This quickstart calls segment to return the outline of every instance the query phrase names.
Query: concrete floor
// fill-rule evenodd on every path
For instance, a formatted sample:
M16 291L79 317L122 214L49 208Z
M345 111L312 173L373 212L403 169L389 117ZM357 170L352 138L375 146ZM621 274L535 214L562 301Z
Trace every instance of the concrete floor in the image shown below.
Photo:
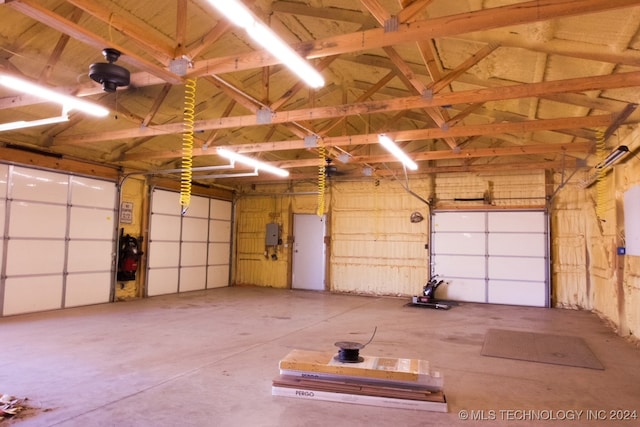
M14 420L0 422L1 426L310 426L368 426L533 425L531 421L516 421L534 413L556 418L538 424L570 426L640 425L640 420L614 421L615 410L640 411L640 350L613 333L598 317L588 312L473 304L464 304L447 311L406 307L407 298L383 298L262 288L236 287L0 319L0 392L28 398L33 410ZM271 381L278 373L278 362L292 349L335 351L334 341L366 342L377 325L375 340L360 352L364 355L427 359L444 375L449 414L297 399L271 395ZM605 367L604 371L487 357L480 355L485 333L489 327L581 336ZM488 420L483 422L462 419L461 411ZM558 421L567 416L575 421Z

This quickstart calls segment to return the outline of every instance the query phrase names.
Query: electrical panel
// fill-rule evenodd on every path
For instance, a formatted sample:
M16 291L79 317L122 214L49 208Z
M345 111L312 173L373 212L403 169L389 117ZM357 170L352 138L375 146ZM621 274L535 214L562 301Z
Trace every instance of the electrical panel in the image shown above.
M268 223L266 226L266 237L265 246L277 246L279 242L280 228L279 224L275 223Z

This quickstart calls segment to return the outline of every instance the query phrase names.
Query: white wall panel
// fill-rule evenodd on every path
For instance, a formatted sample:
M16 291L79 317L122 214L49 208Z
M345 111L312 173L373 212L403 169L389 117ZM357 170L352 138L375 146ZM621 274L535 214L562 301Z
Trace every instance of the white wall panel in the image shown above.
M71 273L80 272L86 272L111 271L112 261L115 256L114 249L112 241L100 241L70 240L68 246L68 252L67 271Z
M3 311L3 315L10 315L56 309L61 308L62 302L62 275L54 276L24 277L8 277L5 282L5 293Z
M205 218L182 218L182 241L186 241L205 242L208 240L208 225L209 221Z
M199 266L206 265L207 261L207 242L199 243L193 243L183 242L181 247L181 251L180 266Z
M72 239L105 239L112 240L114 235L114 211L110 210L81 207L74 207L70 209L69 237Z
M153 296L167 294L177 293L178 289L179 271L177 267L175 268L150 269L148 275L148 283L147 296Z
M180 269L180 292L184 292L197 290L201 290L206 288L206 272L207 274L206 266L202 266L200 267L186 267Z
M224 201L215 199L210 199L211 212L210 217L213 219L218 219L223 220L230 221L232 216L232 203L228 201Z
M180 242L155 242L151 241L149 246L148 263L150 268L178 267L179 263L180 246Z
M105 303L109 302L112 277L111 272L99 272L95 273L91 273L71 274L66 277L66 286L65 307L70 307L94 304Z
M44 274L59 274L61 280L64 267L65 244L64 240L55 241L51 240L25 240L13 239L8 241L6 271L8 276Z
M64 174L50 172L33 169L18 167L14 167L11 177L11 197L14 199L57 203L66 204L68 196L68 176Z
M216 288L229 286L229 273L230 269L228 264L225 265L209 266L207 270L207 288Z
M115 204L116 190L114 183L106 181L82 177L73 176L70 178L71 184L71 205L74 206L80 205L113 210Z
M181 220L180 216L172 216L160 214L153 214L151 220L151 224L150 237L151 241L158 240L171 240L176 241L180 240L180 224Z
M13 238L18 237L49 238L65 238L67 225L67 208L66 206L17 201L12 201L10 204L11 213L10 213L9 236Z

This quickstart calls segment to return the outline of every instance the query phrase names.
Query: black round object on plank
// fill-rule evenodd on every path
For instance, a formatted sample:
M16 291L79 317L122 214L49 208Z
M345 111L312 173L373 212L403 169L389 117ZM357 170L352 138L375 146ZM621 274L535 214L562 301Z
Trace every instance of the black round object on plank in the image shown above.
M343 341L333 344L340 348L339 352L333 359L343 363L358 363L364 361L363 357L359 356L359 350L365 347L363 344L355 342Z

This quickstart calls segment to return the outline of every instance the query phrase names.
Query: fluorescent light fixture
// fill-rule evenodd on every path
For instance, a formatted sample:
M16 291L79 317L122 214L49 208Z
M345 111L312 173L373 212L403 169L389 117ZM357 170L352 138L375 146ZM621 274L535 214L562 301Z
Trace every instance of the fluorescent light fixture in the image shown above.
M324 86L324 80L320 73L315 69L302 57L279 37L267 26L255 17L251 11L240 0L209 0L209 3L220 13L233 23L238 26L244 29L252 39L268 51L312 88L318 88Z
M614 164L629 153L629 148L625 145L621 145L613 151L601 162L595 166L595 169L603 169L608 167Z
M62 105L65 110L69 110L74 109L98 117L103 117L109 115L109 110L99 105L79 99L79 98L58 92L20 78L15 77L4 74L0 74L0 84L10 89L15 90L35 96L43 99L52 102Z
M60 116L42 119L29 121L18 121L2 124L0 124L0 132L31 127L39 126L58 123L65 122L69 120L68 116L66 113Z
M217 147L217 154L228 159L232 162L238 162L257 169L277 175L283 177L289 176L289 171L275 167L260 161L237 153L220 147Z
M412 170L417 170L418 168L417 164L402 151L390 138L383 134L379 134L378 139L379 143L385 148L399 160L408 168Z

